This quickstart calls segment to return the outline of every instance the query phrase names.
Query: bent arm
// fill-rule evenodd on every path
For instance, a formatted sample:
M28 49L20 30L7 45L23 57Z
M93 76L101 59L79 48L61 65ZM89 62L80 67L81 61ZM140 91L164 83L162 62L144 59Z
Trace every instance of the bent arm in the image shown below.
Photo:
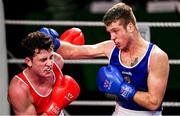
M53 52L54 60L54 62L58 65L60 69L62 69L64 65L64 60L60 54Z
M36 111L35 108L32 103L32 99L30 93L26 91L29 91L29 88L23 83L18 80L19 79L14 78L13 79L10 84L8 92L8 100L11 105L13 110L16 116L17 115L36 115Z
M108 57L114 45L115 44L111 41L106 41L92 45L83 45L79 46L75 45L65 42L62 41L61 43L61 47L56 51L57 53L61 54L62 57L66 59L75 59L86 58L103 57L107 56Z
M169 65L168 58L167 54L159 50L155 50L154 54L153 52L150 61L149 70L148 81L147 79L148 87L148 92L144 92L138 91L137 92L134 97L134 101L140 105L150 110L156 110L161 105L166 89L169 73Z

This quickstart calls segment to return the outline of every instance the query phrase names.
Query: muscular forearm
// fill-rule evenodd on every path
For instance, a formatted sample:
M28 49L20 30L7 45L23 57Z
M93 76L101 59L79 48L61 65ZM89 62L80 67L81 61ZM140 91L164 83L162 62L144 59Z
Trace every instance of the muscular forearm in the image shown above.
M73 45L69 43L65 42L63 42L62 41L61 46L56 52L60 54L64 59L76 59L87 58L91 58L96 57L105 56L103 52L97 49L98 48L94 45L85 45L81 46Z
M161 104L161 100L159 100L155 97L149 93L147 92L145 92L137 91L133 99L136 103L150 110L157 110L155 109L159 108L160 104Z

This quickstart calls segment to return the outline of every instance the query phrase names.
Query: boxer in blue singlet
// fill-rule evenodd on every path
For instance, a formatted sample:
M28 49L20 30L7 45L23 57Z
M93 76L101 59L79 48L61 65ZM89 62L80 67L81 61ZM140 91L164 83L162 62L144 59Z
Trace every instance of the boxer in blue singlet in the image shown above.
M105 41L92 45L86 45L78 46L69 44L65 42L61 42L61 47L57 49L57 53L61 54L63 58L68 59L90 58L99 57L107 57L109 60L109 65L101 67L97 74L97 86L100 91L105 93L117 95L117 102L115 110L113 115L129 116L133 116L138 115L138 116L161 115L162 109L162 104L167 85L169 73L169 62L168 55L161 49L158 46L147 41L142 37L138 29L137 23L131 7L121 2L116 4L106 12L103 18L104 23L107 31L110 35L110 40Z

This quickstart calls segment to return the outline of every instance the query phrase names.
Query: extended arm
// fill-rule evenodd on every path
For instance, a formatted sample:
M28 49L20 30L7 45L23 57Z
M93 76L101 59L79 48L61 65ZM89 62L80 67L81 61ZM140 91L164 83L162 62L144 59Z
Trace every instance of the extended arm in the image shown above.
M87 58L104 57L109 57L110 54L113 47L114 47L114 43L110 40L108 41L106 41L92 45L87 45L79 46L75 45L65 42L62 41L61 43L61 47L57 50L57 53L61 54L63 58L68 59L74 59Z
M112 49L115 45L114 45L113 41L110 40L99 43L92 45L83 45L84 43L84 36L81 30L77 28L72 28L67 30L58 38L59 35L58 34L54 29L43 27L45 28L41 28L39 31L51 36L51 37L53 41L55 46L54 48L55 52L56 52L61 55L64 59L75 59L86 58L103 57L109 57L110 54Z

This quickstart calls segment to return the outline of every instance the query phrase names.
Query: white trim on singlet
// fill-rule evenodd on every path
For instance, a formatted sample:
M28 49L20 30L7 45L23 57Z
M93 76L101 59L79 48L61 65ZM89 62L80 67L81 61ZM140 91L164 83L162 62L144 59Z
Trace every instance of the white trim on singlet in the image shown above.
M31 86L34 91L41 97L46 97L50 95L52 91L52 89L49 91L50 92L45 95L40 94L35 88L30 81L25 73L25 70L23 70L23 74Z
M113 52L116 47L114 44L114 47L112 49L108 59L109 61L108 61L110 65L110 60L111 60Z
M153 50L155 47L155 45L153 45L152 50L151 48L150 54L148 58L148 63L147 68L148 74L149 72L150 60L151 54Z
M119 56L118 56L120 64L124 67L128 69L131 69L135 67L140 63L141 63L141 62L146 55L148 51L150 44L150 42L148 42L148 46L145 53L144 53L143 57L140 57L142 58L138 61L139 62L134 65L135 66L130 66L124 65L121 61L121 56L120 58L121 50L119 50Z
M54 82L53 83L57 82L56 81L56 77L54 73L55 73L53 70L53 74L54 80L53 78ZM57 64L55 63L57 62L53 62L60 71L61 71L61 70Z
M61 73L62 73L60 68L56 62L54 62L54 63L60 72ZM55 77L54 80L55 80L54 83L56 80L56 78L54 72L53 70L53 74L54 76L52 77Z
M24 83L24 79L23 81L18 75L15 75L15 77L25 84L25 85L29 87L27 83L25 81Z
M60 71L61 71L61 70L57 64L56 62L53 62Z

